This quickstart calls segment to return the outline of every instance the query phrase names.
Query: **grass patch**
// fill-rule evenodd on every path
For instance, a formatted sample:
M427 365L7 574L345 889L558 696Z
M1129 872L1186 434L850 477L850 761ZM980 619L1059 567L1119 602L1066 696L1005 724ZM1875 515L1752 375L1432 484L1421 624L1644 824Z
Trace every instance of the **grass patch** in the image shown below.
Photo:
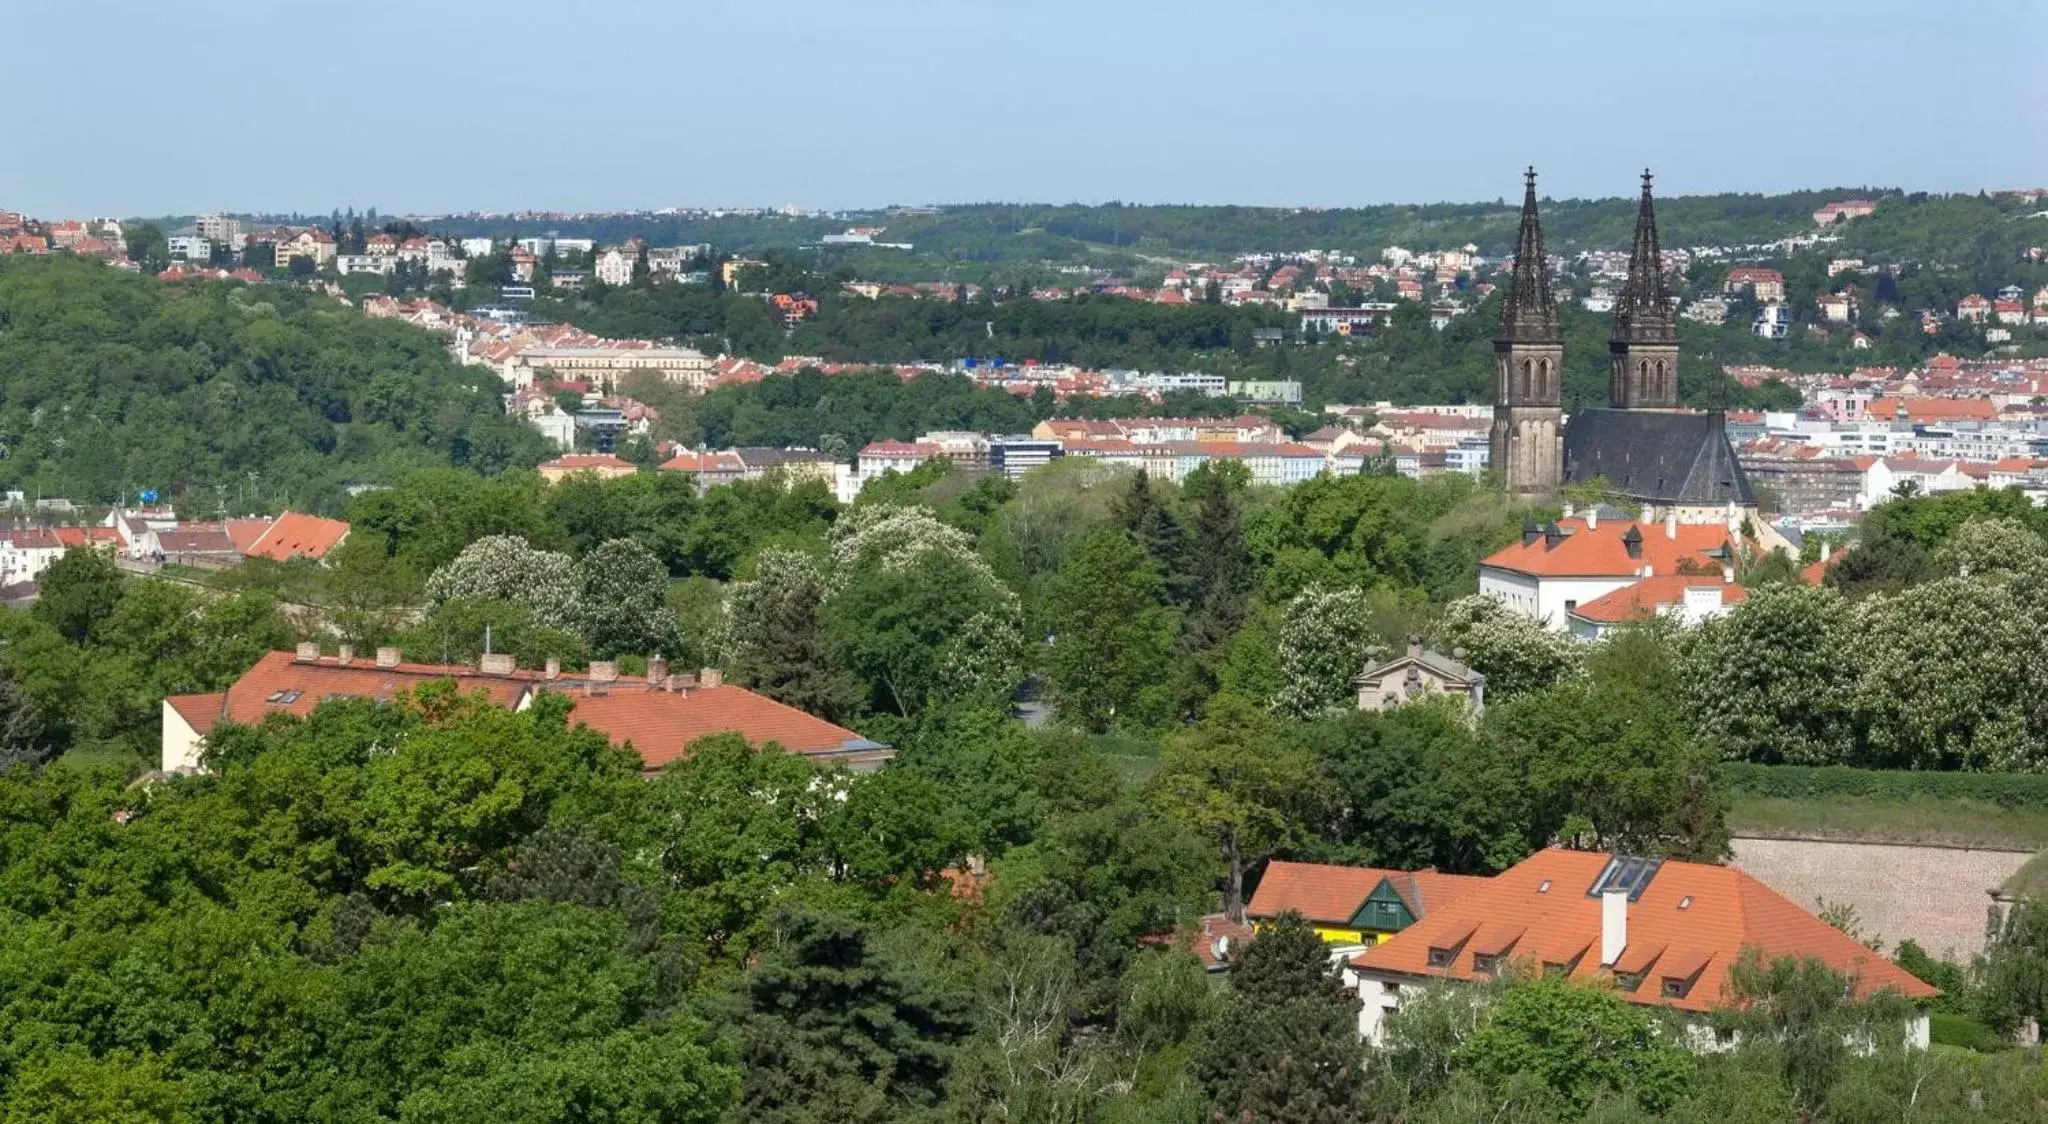
M1102 734L1092 738L1093 749L1116 768L1128 783L1134 786L1145 784L1158 770L1161 762L1161 746L1158 741L1125 734Z
M1962 1015L1934 1011L1930 1016L1930 1044L1936 1047L1949 1047L1977 1053L1990 1053L2009 1049L2012 1045L1983 1023Z
M2014 897L2039 900L2048 897L2048 850L2031 858L2005 882L2002 888L2005 893Z
M1843 796L1819 796L1800 799L1737 794L1732 798L1727 823L1736 835L1789 836L1846 841L1944 845L2039 851L2048 848L2048 807L2010 807L1980 800L1916 797L1893 801ZM2048 863L2037 874L2048 884Z
M61 754L51 763L57 767L81 770L88 770L100 767L114 767L132 776L155 767L155 763L146 761L126 747L108 744L75 745Z

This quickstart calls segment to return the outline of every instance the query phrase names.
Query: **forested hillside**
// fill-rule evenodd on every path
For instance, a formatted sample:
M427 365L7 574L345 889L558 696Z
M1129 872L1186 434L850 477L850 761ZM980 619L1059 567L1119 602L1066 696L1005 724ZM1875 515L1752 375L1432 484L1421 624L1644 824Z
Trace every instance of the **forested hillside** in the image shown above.
M487 473L537 462L544 453L535 432L502 416L497 378L453 363L439 338L409 325L369 320L336 302L290 287L158 282L64 254L42 259L8 255L0 264L0 487L103 504L150 488L204 514L217 507L339 510L348 484L385 482L413 469L456 464Z

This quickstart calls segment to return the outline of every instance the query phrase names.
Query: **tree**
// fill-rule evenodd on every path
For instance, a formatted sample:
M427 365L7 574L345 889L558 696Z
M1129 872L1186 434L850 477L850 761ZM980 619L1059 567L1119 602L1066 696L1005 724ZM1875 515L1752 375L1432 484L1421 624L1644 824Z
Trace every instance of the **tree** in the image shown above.
M743 983L746 1011L740 1028L744 1075L741 1102L748 1119L767 1122L882 1121L932 1106L939 1100L956 1048L972 1029L962 996L876 947L872 932L852 920L790 910L777 919L775 940Z
M1170 737L1154 785L1160 810L1216 845L1225 871L1223 909L1228 916L1241 920L1244 906L1244 881L1247 869L1274 852L1311 835L1329 791L1312 758L1294 749L1276 744L1274 723L1268 714L1246 700L1218 696L1201 722Z
M821 617L825 583L813 557L793 551L769 549L756 558L754 582L736 586L725 611L726 661L735 679L776 700L831 721L839 721L852 714L858 705L859 687L840 668L823 633Z
M1195 591L1191 586L1187 569L1187 543L1183 528L1152 488L1148 471L1140 469L1114 503L1112 514L1114 521L1139 542L1164 580L1168 598L1175 603L1186 604Z
M1727 614L1707 621L1681 635L1676 686L1690 728L1726 759L1771 763L1832 764L1846 761L1855 741L1849 701L1857 659L1848 634L1849 604L1832 589L1788 584L1752 590L1748 598Z
M546 628L577 628L582 616L578 573L575 565L566 554L533 549L523 537L512 535L491 535L476 540L447 564L435 570L426 583L426 595L435 602L454 600L517 602L530 608L536 623Z
M1434 633L1437 646L1485 676L1489 703L1554 684L1575 673L1579 654L1575 641L1564 632L1551 630L1543 623L1518 613L1493 598L1475 594L1452 602L1446 607Z
M72 643L82 646L86 644L96 624L108 618L121 598L125 578L111 555L99 550L72 550L65 553L43 570L38 579L39 596L31 612L36 618L49 624Z
M1003 936L978 990L978 1032L963 1048L949 1087L949 1105L953 1118L974 1121L1032 1120L1056 1124L1080 1124L1093 1118L1101 1101L1105 1057L1090 1042L1072 1035L1069 1014L1075 988L1073 950L1062 938L1007 931Z
M1781 957L1769 960L1754 948L1744 950L1729 970L1730 1007L1716 1014L1716 1023L1760 1044L1769 1043L1776 1049L1782 1072L1798 1109L1816 1116L1825 1106L1852 1053L1863 1043L1888 1052L1904 1042L1912 1005L1894 991L1857 995L1856 981L1834 971L1818 958Z
M51 756L56 747L37 705L16 683L11 673L0 665L0 773L4 773L17 764L40 765Z
M600 545L576 564L577 600L582 634L594 655L604 658L623 653L655 654L680 651L681 643L674 616L667 607L668 570L650 549L633 539L616 539Z
M1356 1033L1358 1000L1341 982L1325 945L1298 913L1289 913L1244 948L1231 968L1229 998L1215 1008L1193 1051L1190 1065L1221 1118L1336 1124L1358 1119L1362 1108L1363 1048Z
M1663 1112L1684 1095L1695 1068L1692 1053L1648 1012L1612 992L1561 979L1543 977L1512 985L1484 1013L1483 1020L1458 1053L1456 1063L1489 1085L1499 1087L1523 1076L1533 1076L1583 1110L1604 1090L1630 1094L1646 1112Z
M1173 702L1166 683L1172 668L1174 627L1171 616L1161 604L1165 586L1151 560L1126 532L1102 531L1086 540L1048 586L1046 600L1053 634L1046 657L1048 675L1062 719L1088 730L1103 731L1115 726L1140 727L1164 721Z
M1272 706L1281 715L1294 718L1311 718L1354 702L1353 679L1385 651L1371 630L1367 596L1357 588L1310 585L1288 603L1279 645L1280 668L1284 684Z
M120 232L130 258L144 275L153 276L162 272L169 264L168 240L161 228L154 224L146 223L131 223Z
M1244 539L1239 510L1232 494L1248 484L1242 463L1227 461L1204 464L1188 477L1188 491L1199 498L1191 538L1196 547L1188 552L1193 611L1188 628L1188 644L1197 651L1208 651L1225 642L1244 622L1246 597L1252 585L1253 563Z

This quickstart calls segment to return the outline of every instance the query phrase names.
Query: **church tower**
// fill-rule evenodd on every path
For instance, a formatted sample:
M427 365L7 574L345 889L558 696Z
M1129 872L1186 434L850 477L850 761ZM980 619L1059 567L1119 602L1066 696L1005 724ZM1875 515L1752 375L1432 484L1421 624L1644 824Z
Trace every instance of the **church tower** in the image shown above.
M1627 281L1615 306L1610 344L1611 368L1610 401L1614 409L1676 409L1679 404L1677 375L1678 349L1674 309L1664 277L1653 210L1651 176L1645 170Z
M1561 387L1563 348L1542 245L1533 167L1526 174L1525 194L1513 265L1511 286L1495 345L1493 417L1491 435L1491 462L1510 492L1554 491L1562 483L1562 428Z

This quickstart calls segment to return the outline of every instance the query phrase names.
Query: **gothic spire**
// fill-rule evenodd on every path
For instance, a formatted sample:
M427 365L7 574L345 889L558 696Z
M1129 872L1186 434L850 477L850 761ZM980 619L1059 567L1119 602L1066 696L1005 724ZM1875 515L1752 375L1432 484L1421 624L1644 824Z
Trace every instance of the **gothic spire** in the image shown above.
M1653 206L1651 173L1646 169L1642 176L1642 188L1627 280L1614 312L1612 340L1618 343L1674 343L1676 339L1675 318L1663 270Z
M1555 342L1561 339L1543 249L1538 211L1534 168L1530 167L1525 174L1525 194L1513 265L1511 289L1503 311L1500 340L1506 342Z

